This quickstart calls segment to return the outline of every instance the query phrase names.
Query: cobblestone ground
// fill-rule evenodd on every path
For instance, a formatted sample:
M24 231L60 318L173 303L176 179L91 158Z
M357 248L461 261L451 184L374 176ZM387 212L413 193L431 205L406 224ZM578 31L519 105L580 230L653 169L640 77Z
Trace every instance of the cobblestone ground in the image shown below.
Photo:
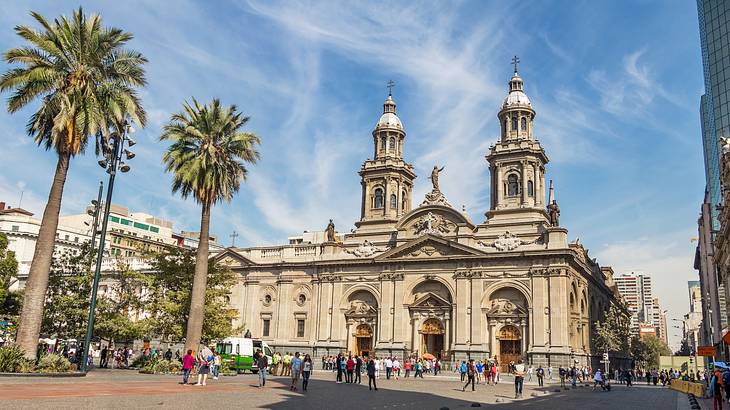
M438 409L445 407L452 409L470 409L473 403L480 403L482 407L538 409L578 408L582 409L607 408L624 410L635 409L689 409L686 396L664 388L639 386L631 388L616 385L611 392L594 391L585 387L563 390L553 383L541 388L532 383L526 384L522 399L514 400L514 388L508 375L496 386L477 385L475 391L462 392L462 385L458 378L450 375L420 379L378 380L378 391L368 391L366 377L361 385L336 384L332 372L316 372L308 392L290 392L288 378L270 376L264 388L257 388L257 375L231 376L209 381L207 386L178 385L180 378L175 376L145 375L123 370L97 370L82 378L0 378L3 408L14 409L129 408L138 409L216 409L239 408L296 409Z

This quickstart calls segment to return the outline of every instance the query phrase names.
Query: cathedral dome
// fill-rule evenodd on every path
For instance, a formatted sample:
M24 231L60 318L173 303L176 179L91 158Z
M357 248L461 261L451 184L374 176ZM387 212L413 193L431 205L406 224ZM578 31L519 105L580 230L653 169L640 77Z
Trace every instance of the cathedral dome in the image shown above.
M515 72L509 83L509 93L504 99L502 105L502 109L510 108L510 107L519 105L524 106L531 106L531 102L523 90L523 82L520 76Z
M396 104L391 95L389 95L383 105L384 111L379 120L375 128L392 128L403 129L402 123L396 113Z

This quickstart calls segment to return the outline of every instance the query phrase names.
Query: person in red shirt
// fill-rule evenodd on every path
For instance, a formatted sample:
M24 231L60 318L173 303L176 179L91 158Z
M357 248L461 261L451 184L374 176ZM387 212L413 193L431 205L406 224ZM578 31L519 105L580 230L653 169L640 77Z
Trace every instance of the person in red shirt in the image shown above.
M410 374L411 370L411 362L410 358L408 358L405 363L405 377L408 378Z
M346 363L346 383L353 383L353 377L355 365L355 361L353 359L351 355L350 355Z
M183 379L182 384L187 386L188 381L191 371L194 366L195 359L192 355L192 350L188 350L186 355L184 356L182 361L183 367Z

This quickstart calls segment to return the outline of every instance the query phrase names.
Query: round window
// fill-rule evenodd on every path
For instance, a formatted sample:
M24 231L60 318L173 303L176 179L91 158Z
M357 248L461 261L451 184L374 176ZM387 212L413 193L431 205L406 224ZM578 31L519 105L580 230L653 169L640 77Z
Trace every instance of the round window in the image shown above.
M300 294L298 297L298 302L300 305L305 303L306 301L306 295L304 294Z
M264 301L266 304L270 304L272 301L272 296L268 294L266 296L265 294Z

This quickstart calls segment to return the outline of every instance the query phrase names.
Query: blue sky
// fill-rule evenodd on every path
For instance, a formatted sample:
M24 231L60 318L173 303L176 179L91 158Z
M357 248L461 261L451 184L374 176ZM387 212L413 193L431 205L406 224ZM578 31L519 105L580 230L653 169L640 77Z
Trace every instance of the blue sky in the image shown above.
M518 1L432 2L233 2L81 1L87 12L101 12L106 25L118 26L136 35L130 46L146 55L149 86L141 92L150 119L147 127L137 133L133 171L116 180L115 201L137 211L144 211L174 220L176 229L198 230L199 207L170 193L170 180L159 161L165 146L157 141L161 126L191 95L205 102L216 96L251 116L248 129L262 137L262 162L251 168L248 182L232 202L213 209L212 229L227 246L232 229L241 234L236 244L253 245L283 243L288 235L324 228L330 217L346 232L359 217L360 186L357 170L372 151L371 131L382 110L388 79L397 82L393 92L406 133L405 157L417 170L416 199L428 190L427 171L435 164L445 165L440 186L454 206L465 205L475 222L482 222L489 203L488 169L484 156L500 132L496 116L511 73L510 57L520 55L520 72L537 113L535 132L549 155L548 177L555 180L556 195L570 239L580 238L602 265L612 265L619 272L644 271L654 276L655 293L675 319L688 310L686 281L697 278L692 266L698 213L704 187L698 106L703 84L695 2L625 1ZM55 165L55 156L36 147L23 131L31 109L12 115L0 110L0 199L15 206L24 190L23 207L41 214ZM0 18L0 50L23 44L10 28L18 24L33 24L29 9L50 17L71 13L77 2L30 1L5 3ZM66 186L62 213L78 213L93 196L103 174L91 151L73 161Z

